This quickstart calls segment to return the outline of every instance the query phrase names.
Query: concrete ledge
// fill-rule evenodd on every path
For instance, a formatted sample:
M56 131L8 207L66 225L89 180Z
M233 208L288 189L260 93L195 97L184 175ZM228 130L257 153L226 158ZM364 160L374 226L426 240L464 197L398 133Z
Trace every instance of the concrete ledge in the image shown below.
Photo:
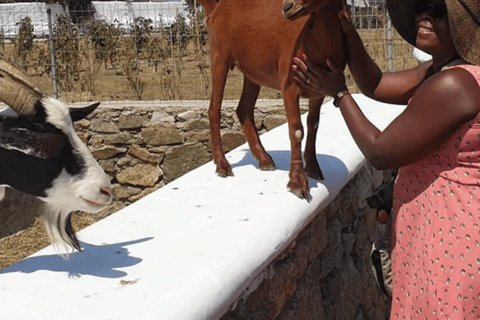
M297 198L287 191L290 150L286 124L261 136L264 145L276 162L278 170L270 172L259 171L246 145L242 145L227 155L236 177L224 179L214 175L215 167L211 162L185 175L162 188L79 233L84 252L72 254L68 262L56 255L51 246L0 272L0 300L3 306L1 314L5 319L195 319L218 319L262 271L272 261L292 242L299 233L322 209L326 207L364 164L365 160L353 141L338 110L329 102L323 106L317 146L318 158L326 179L321 182L310 180L313 202L308 203ZM356 100L373 123L382 129L403 110L402 106L386 106L359 95L355 95Z

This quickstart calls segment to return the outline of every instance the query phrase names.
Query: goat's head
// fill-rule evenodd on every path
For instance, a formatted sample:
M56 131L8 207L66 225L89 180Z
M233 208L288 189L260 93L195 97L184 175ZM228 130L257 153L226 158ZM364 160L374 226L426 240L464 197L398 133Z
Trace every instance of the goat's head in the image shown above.
M10 116L4 118L0 123L0 183L34 195L40 198L46 203L45 222L48 232L53 244L62 246L68 249L68 246L81 250L71 225L71 213L78 210L90 213L95 213L106 207L112 200L110 180L75 132L72 121L80 120L98 107L99 103L81 108L69 108L59 101L45 96L37 89L23 78L22 74L7 64L0 61L0 70L3 76L0 80L0 99L10 107Z
M283 14L287 19L291 20L295 20L301 17L306 16L310 14L327 5L332 3L332 0L284 0L282 8Z

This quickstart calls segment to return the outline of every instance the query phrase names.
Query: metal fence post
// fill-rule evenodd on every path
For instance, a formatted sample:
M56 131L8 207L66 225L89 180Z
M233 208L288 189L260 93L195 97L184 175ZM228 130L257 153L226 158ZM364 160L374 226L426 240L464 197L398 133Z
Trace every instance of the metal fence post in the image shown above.
M393 32L391 20L389 15L388 14L386 15L387 19L387 49L388 71L391 72L393 71Z
M51 55L51 64L52 78L54 93L55 98L58 99L58 90L57 75L56 68L55 51L54 44L53 31L51 13L51 9L48 8L47 11L48 18L49 38L49 44Z

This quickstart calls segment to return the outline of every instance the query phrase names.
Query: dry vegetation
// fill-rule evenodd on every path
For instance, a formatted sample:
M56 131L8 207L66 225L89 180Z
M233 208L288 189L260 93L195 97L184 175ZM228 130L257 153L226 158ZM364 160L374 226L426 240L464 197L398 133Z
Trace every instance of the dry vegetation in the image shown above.
M67 101L108 100L189 100L208 99L210 94L210 65L208 45L202 44L199 37L191 39L183 50L178 43L168 43L162 35L154 34L143 43L143 50L138 50L139 43L132 38L124 38L118 42L113 41L117 35L113 34L108 38L103 39L105 47L112 46L116 50L113 56L95 50L95 42L79 35L76 39L69 38L70 43L65 42L64 46L77 48L75 61L70 61L67 53L62 59L74 64L69 66L70 70L65 67L60 71L67 77L60 80L60 98ZM1 41L0 46L0 57L17 65L24 66L24 70L32 77L37 85L47 92L53 93L47 44L43 41L35 41L28 56L23 56L17 42ZM49 241L39 217L31 228L0 241L0 269L33 253L48 245ZM388 69L387 47L385 29L360 30L367 49L384 71ZM400 70L417 65L412 54L412 47L406 44L395 31L393 37L393 70ZM238 99L240 95L244 76L236 69L229 73L224 99ZM105 215L76 214L73 220L75 229L79 230L101 219ZM259 98L276 99L281 98L281 92L263 87ZM350 88L355 91L356 87L347 70L347 79Z
M204 23L194 29L187 25L184 18L178 17L175 25L154 31L149 20L138 18L131 26L133 31L127 34L104 22L95 21L88 23L88 33L81 33L67 21L59 20L56 27L55 55L60 98L66 101L157 100L200 100L209 99L211 87L209 46L206 40ZM28 19L22 23L24 32L19 34L13 41L2 40L0 44L0 58L21 68L46 92L53 93L51 62L47 40L30 41L32 37ZM388 54L386 28L360 29L361 35L368 50L383 70L388 70ZM415 65L411 46L406 44L395 31L392 36L393 70L401 70ZM240 95L244 76L236 69L229 73L225 91L225 99L238 99ZM280 91L262 87L260 98L267 99L280 99L281 95ZM356 87L347 70L348 86L355 91Z

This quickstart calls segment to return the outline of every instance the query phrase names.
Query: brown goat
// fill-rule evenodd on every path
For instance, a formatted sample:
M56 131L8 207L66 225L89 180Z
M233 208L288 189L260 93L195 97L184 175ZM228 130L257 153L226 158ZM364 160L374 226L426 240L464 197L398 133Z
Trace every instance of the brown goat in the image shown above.
M316 96L309 92L302 92L294 80L291 68L293 58L305 54L316 64L325 65L326 57L331 57L335 63L343 68L345 64L343 41L338 13L342 5L340 0L287 0L282 4L281 0L222 0L219 4L214 0L200 0L206 12L211 53L212 92L209 111L212 153L218 175L224 177L234 175L222 149L220 127L221 105L228 72L236 66L244 73L243 91L236 112L252 153L262 170L275 170L274 160L267 154L260 141L254 120L254 108L261 86L265 86L283 91L291 145L291 156L288 189L297 196L310 201L309 185L307 176L323 181L323 175L316 157L315 144L321 106L325 96ZM307 119L308 132L305 153L305 171L303 165L301 144L304 134L299 107L299 96L309 97L309 113Z

